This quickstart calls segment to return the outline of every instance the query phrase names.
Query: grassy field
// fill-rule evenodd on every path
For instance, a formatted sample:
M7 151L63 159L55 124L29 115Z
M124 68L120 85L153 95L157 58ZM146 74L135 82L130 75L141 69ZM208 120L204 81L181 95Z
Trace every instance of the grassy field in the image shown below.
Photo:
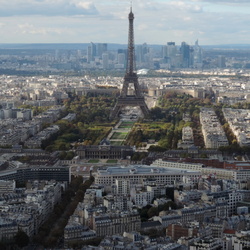
M124 141L110 141L111 145L114 146L121 146L123 142Z
M112 140L113 139L118 139L122 140L126 138L128 134L127 132L114 132L114 133L110 139Z
M126 122L123 121L119 127L120 128L132 128L135 122L128 122L130 121Z
M92 159L94 160L89 160L88 163L98 163L100 161L98 160Z
M163 129L168 129L171 125L171 123L161 122L146 122L142 123L136 123L135 126L136 128L140 128L144 130L155 131Z
M117 163L117 160L107 160L106 164L107 163Z

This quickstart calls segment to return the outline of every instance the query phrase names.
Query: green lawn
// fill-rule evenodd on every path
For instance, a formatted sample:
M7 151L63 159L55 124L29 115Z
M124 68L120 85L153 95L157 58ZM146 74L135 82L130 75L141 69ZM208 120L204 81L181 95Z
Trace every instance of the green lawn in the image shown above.
M120 126L118 127L121 128L132 128L135 122L122 122Z
M117 160L107 160L106 164L107 163L117 163Z
M111 145L114 146L121 146L123 142L124 141L110 141Z
M97 159L95 160L94 158L93 160L89 160L88 163L98 163L100 161Z
M121 139L122 140L126 138L128 134L127 132L114 132L114 133L110 139L112 140L113 139Z

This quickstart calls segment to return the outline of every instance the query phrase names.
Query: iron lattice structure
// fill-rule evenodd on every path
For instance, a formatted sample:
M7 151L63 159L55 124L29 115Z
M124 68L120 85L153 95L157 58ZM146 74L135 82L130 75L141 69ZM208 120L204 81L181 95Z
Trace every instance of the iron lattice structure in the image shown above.
M117 99L116 104L112 111L111 110L110 118L112 119L118 116L119 112L125 107L127 106L131 106L135 107L136 106L140 107L141 110L144 116L146 116L149 114L149 110L147 106L143 95L142 95L138 81L138 77L136 72L135 69L135 58L134 35L134 24L133 26L134 19L134 15L131 7L131 10L128 17L129 21L129 26L128 45L127 66L122 89L120 95ZM134 84L134 95L128 95L128 88L130 84Z

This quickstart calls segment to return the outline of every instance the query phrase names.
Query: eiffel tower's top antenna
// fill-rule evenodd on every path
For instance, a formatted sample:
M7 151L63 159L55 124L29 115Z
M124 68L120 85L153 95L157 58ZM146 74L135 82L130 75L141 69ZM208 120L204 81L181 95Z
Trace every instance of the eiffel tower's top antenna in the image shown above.
M129 75L132 75L134 73L135 69L135 65L134 54L135 54L134 47L134 28L133 23L134 19L134 15L132 11L132 0L131 3L131 7L130 12L128 17L129 21L129 26L128 43L128 57L126 73Z

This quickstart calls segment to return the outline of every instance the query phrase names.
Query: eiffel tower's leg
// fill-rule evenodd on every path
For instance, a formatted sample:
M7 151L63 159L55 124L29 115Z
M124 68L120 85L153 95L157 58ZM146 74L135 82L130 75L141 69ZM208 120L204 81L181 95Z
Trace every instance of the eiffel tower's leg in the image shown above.
M110 119L115 119L113 118L118 117L118 115L121 110L121 106L116 104L113 110L112 110L110 115Z
M143 105L140 105L140 107L145 118L148 114L149 116L149 111L146 105L147 104Z
M122 89L120 96L125 97L127 96L128 92L128 83L125 81L124 81Z

